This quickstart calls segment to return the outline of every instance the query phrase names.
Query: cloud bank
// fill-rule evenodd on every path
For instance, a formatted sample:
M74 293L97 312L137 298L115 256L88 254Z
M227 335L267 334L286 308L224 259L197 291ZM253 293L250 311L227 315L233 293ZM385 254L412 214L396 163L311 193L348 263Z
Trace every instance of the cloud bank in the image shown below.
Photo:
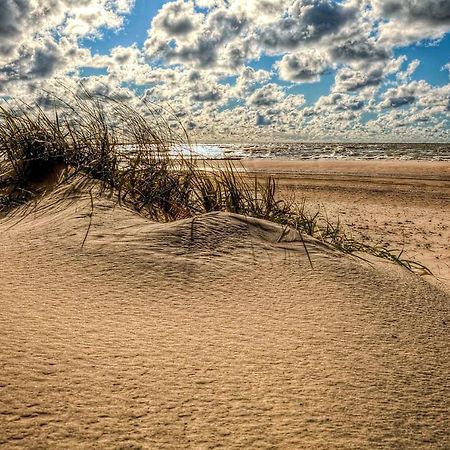
M449 83L433 84L416 76L425 65L420 59L410 59L403 53L412 45L440 45L450 31L450 0L176 0L166 1L140 32L144 37L142 45L103 45L108 50L98 51L92 43L100 43L109 32L118 35L127 30L127 21L134 16L133 0L0 0L0 95L4 98L20 98L30 102L41 98L44 90L61 90L63 85L76 90L80 81L94 91L124 99L134 105L149 101L170 105L199 139L246 140L257 136L269 139L449 140Z

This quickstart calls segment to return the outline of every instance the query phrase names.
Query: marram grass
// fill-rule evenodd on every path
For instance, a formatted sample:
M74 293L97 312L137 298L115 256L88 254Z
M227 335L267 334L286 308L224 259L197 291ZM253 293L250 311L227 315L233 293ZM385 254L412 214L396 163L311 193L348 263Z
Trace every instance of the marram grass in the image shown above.
M7 211L39 195L39 186L55 172L65 172L65 180L77 174L89 177L115 192L119 201L125 202L142 215L156 221L174 221L213 211L225 211L268 220L283 225L283 230L294 229L301 235L310 235L348 254L369 254L389 260L410 270L418 269L430 273L422 264L402 258L402 253L382 247L367 245L349 237L338 227L321 214L309 214L304 206L278 198L276 180L271 177L264 180L252 179L229 162L223 167L213 167L191 155L173 152L177 146L189 144L188 136L174 114L166 120L160 106L142 105L139 111L119 101L110 98L94 96L83 90L81 95L71 95L69 100L53 97L52 110L21 104L0 106L0 211Z

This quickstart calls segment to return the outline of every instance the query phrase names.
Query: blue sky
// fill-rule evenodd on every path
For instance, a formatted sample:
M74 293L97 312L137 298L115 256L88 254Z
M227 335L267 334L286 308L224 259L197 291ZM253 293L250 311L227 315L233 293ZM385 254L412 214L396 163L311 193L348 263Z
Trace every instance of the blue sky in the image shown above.
M0 23L0 96L39 101L43 90L59 89L62 84L76 87L81 83L94 92L121 97L136 107L148 101L170 105L185 122L191 133L200 140L289 140L448 141L450 130L450 0L264 0L88 0L80 6L66 0L56 0L54 9L45 8L44 0L0 0L0 8L6 13Z
M86 38L82 40L82 45L92 49L95 53L108 54L114 47L121 46L127 47L136 44L141 48L147 38L147 31L153 18L158 12L163 4L168 2L161 0L150 1L148 0L136 0L133 7L130 9L130 13L125 17L123 25L119 30L111 30L104 28L100 30L101 34L101 38Z

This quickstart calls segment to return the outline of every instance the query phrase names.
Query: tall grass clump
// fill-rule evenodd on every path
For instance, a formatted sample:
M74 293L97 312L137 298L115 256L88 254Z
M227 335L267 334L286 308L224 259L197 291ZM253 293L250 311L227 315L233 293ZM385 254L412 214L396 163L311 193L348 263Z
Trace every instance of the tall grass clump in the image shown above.
M365 252L390 260L411 270L424 267L417 263L403 259L396 252L360 243L346 236L339 227L318 214L309 215L303 206L279 198L275 180L271 177L264 179L251 178L230 162L220 166L213 166L189 152L176 151L189 145L188 135L174 114L156 105L142 104L135 108L115 99L92 95L83 88L77 94L71 94L68 100L54 96L47 107L17 103L0 105L0 211L6 211L38 195L42 187L52 174L62 174L65 180L78 175L97 180L101 186L114 192L120 202L124 202L146 217L158 221L174 221L213 211L225 211L265 219L282 225L284 229L296 229L302 237L306 233L347 253Z

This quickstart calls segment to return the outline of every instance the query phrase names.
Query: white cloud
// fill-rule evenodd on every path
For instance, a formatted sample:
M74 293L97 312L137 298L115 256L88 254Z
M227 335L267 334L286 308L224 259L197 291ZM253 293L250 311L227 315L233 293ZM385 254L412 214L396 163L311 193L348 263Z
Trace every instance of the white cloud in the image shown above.
M203 18L203 14L196 13L194 9L194 3L191 1L186 2L182 0L177 0L177 1L164 4L152 22L152 32L157 35L158 39L164 38L175 39L178 37L188 36L190 34L201 25Z
M434 114L448 113L450 110L450 84L439 87L434 87L422 80L405 83L393 88L388 89L382 96L382 100L378 107L382 109L409 109L413 104L415 108L415 112L420 112L421 121L424 122L423 117L426 116L430 117Z
M261 54L282 54L288 51L300 51L300 47L306 45L330 45L340 39L354 37L355 31L346 30L345 26L358 17L358 8L350 1L341 4L330 0L255 0L244 2L237 0L231 0L226 3L218 3L205 13L197 11L192 1L177 0L168 3L162 8L152 22L145 48L148 58L160 58L170 64L176 63L206 69L217 69L237 71L253 59L259 58ZM385 57L385 52L375 48L373 42L365 43L366 36L359 36L359 51L358 55L350 55L345 46L352 43L344 42L336 50L337 58L365 59L369 53L378 58ZM339 37L340 33L344 33L344 37Z
M271 107L275 106L283 100L285 96L285 94L281 88L277 84L273 83L269 83L263 87L253 92L247 99L246 104L249 106L259 108L264 108Z
M384 80L387 75L398 72L400 70L401 64L405 61L406 57L398 57L400 58L390 60L386 62L379 62L367 65L367 66L361 63L352 67L343 67L336 72L335 84L332 91L339 92L354 92L367 91L369 94L374 93Z
M372 0L375 15L389 20L380 25L380 41L386 45L391 46L404 46L410 43L426 39L440 39L446 32L450 31L450 0Z
M122 24L124 15L134 6L132 0L4 0L0 0L0 92L9 93L19 89L18 82L31 82L56 76L76 70L76 68L89 60L89 50L79 47L78 42L79 37L98 34L101 27L119 28Z
M412 75L417 69L421 63L419 59L415 59L407 66L406 70L397 73L397 79L403 82L405 82L409 81Z
M334 93L327 96L320 97L315 106L315 111L332 111L336 112L351 111L359 111L363 109L365 104L364 99L356 96L352 96L347 94Z
M0 0L0 61L15 57L15 51L17 50L18 44L23 38L23 34L27 15L29 14L30 8L28 0Z
M450 76L450 63L449 63L445 65L444 65L441 70L447 70L449 73L449 78Z
M259 84L264 83L270 80L271 75L268 71L262 70L256 70L250 67L245 67L241 69L238 77L237 77L233 92L236 97L244 97L254 91Z
M390 18L392 17L407 21L425 22L433 25L450 24L450 0L372 0L376 12L381 16Z
M266 50L274 52L283 52L298 49L300 45L318 42L324 38L338 34L343 27L357 15L357 8L352 6L348 6L334 2L330 0L296 0L288 7L282 16L268 24L256 28L256 36Z
M321 76L327 69L331 63L326 53L316 50L308 49L297 53L284 55L277 65L281 79L288 81L292 81L302 83L309 83L319 81Z

